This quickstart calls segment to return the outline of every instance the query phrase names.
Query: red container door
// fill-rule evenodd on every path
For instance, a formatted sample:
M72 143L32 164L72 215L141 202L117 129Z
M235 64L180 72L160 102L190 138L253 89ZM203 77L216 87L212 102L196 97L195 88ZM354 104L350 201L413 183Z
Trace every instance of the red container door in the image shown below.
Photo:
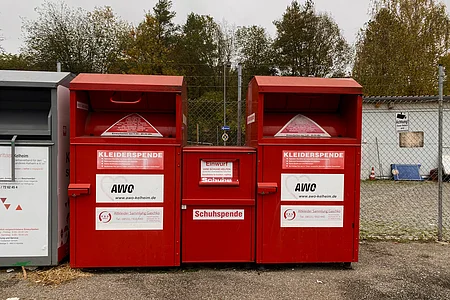
M357 260L358 228L358 217L354 213L359 211L359 190L355 191L356 182L357 166L356 162L359 157L359 153L355 147L285 145L287 146L261 146L259 154L257 229L257 263L333 262L352 262ZM276 190L267 190L267 186L277 186Z
M71 267L118 267L177 266L180 262L179 254L180 182L180 147L164 146L113 146L93 144L72 146L73 157L77 163L74 170L75 178L71 181L77 184L90 184L90 194L71 198Z
M182 241L182 263L189 263L242 262L254 262L254 202L250 205L244 206L238 203L232 204L214 204L212 199L210 203L206 204L200 203L190 205L186 205L186 209L182 211L183 222L182 231L183 240Z
M254 148L244 147L184 147L183 152L183 180L182 203L182 263L208 262L254 262L255 254L255 207L256 153Z

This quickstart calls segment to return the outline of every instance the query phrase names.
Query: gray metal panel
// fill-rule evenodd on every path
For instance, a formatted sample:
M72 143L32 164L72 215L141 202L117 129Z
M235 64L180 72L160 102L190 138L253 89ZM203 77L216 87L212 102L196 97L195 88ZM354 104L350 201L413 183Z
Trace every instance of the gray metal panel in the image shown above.
M58 207L57 174L58 138L58 121L56 116L58 112L57 103L57 89L52 89L51 96L51 112L53 116L55 116L52 120L52 129L51 127L52 134L51 138L54 143L54 146L50 148L50 164L51 168L50 169L49 192L50 196L49 209L49 243L50 247L49 252L52 265L58 265L58 244L57 246L58 238Z
M15 266L48 266L52 265L52 261L51 257L53 249L48 249L48 256L26 257L0 257L0 267ZM51 189L52 187L52 174L51 174L53 167L54 163L50 160L48 165L49 171L49 200L47 201L51 201L52 195L53 193ZM51 245L51 237L50 233L52 232L52 228L50 227L51 223L51 215L49 214L49 228L48 227L49 235L49 245ZM47 146L49 150L49 157L53 156L53 152L52 146ZM49 202L49 213L51 212L51 202Z
M59 85L62 85L68 87L70 82L74 77L74 75L68 72L53 72L31 71L20 71L0 70L0 86L19 87L34 87L51 88L55 88Z
M50 135L51 129L51 91L54 89L46 88L12 87L4 87L0 86L0 134L5 135Z
M6 110L4 111L0 110L0 133L6 135L50 135L49 112L47 111L14 111Z

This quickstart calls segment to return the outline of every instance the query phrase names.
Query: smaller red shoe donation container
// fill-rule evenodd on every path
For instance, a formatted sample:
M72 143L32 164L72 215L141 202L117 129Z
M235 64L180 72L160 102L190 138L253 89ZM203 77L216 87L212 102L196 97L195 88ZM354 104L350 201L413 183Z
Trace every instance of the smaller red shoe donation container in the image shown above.
M246 147L195 146L183 147L183 182L182 205L182 263L214 262L254 262L255 254L255 219L256 153L254 148Z

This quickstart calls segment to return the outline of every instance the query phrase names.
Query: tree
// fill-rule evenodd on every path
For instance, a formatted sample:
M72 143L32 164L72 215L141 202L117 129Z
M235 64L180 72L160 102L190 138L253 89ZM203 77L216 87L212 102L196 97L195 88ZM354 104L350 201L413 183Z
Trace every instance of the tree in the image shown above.
M443 94L445 95L449 95L450 93L450 53L446 53L439 61L439 65L440 64L443 66L445 75L444 77L443 88Z
M34 58L34 64L42 69L51 70L55 69L56 62L61 62L63 70L76 73L83 72L108 72L122 52L123 42L129 31L129 25L117 17L110 7L97 8L92 12L88 12L80 8L72 8L63 3L44 2L42 6L36 9L38 13L38 19L30 21L25 21L23 27L25 35L25 45L22 51L28 56Z
M445 4L432 0L376 0L374 4L374 8L371 19L361 30L356 43L356 57L352 75L364 86L365 95L420 95L435 94L437 90L437 65L449 51L450 19L446 11Z
M274 67L274 57L272 45L272 40L264 27L254 25L247 27L245 26L239 27L236 33L236 40L238 61L244 65L245 74L246 74L244 82L248 82L253 75L276 75L276 70Z
M32 63L30 58L22 54L18 54L0 53L0 70L37 70L37 69Z
M173 23L173 19L177 14L173 11L169 11L172 7L172 1L168 0L158 0L153 9L155 20L156 18L156 29L157 37L161 42L164 46L169 47L174 43L173 39L175 36L177 30L177 26Z
M277 33L274 43L274 48L276 52L277 62L283 75L302 76L316 76L321 77L344 76L350 62L351 56L351 49L342 35L338 26L329 14L322 13L316 13L313 0L307 0L304 5L301 5L295 0L287 8L281 19L273 22L276 27Z
M186 23L182 26L182 30L177 43L176 48L175 55L179 73L188 77L190 87L188 91L189 98L196 98L200 97L211 88L207 87L214 81L216 76L214 68L219 60L218 45L215 38L220 28L211 16L201 15L190 13L187 18Z
M234 60L236 52L236 27L234 24L230 24L224 20L219 25L220 30L215 33L217 33L216 37L216 41L218 45L218 54L219 58L218 65L222 66L222 62L229 62Z
M91 26L88 27L90 32L90 37L92 41L90 56L94 70L101 73L107 73L116 67L117 62L123 57L124 50L131 31L130 25L123 21L116 15L114 13L110 7L107 6L102 8L95 8L93 12L88 12L88 17Z
M132 39L129 44L128 48L126 52L130 66L129 72L145 74L174 74L175 70L173 65L174 47L176 43L177 33L178 27L172 22L176 12L170 11L173 2L166 0L159 0L153 9L153 13L147 12L143 20L133 31Z
M237 93L236 84L231 83L237 78L237 76L232 67L232 61L235 61L236 49L236 27L234 24L230 24L223 20L219 26L216 37L216 42L218 46L218 52L217 54L218 58L215 70L214 85L218 91L222 91L224 84L226 91L226 102L233 101L229 99L237 99Z

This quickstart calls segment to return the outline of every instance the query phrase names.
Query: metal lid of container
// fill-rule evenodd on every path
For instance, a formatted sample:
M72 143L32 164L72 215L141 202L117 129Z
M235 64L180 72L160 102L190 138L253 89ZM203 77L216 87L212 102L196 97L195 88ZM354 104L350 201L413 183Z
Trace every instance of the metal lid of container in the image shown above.
M60 85L68 87L71 80L73 79L74 75L68 72L55 72L33 71L0 70L0 86L11 87L26 87L49 88L55 88Z

